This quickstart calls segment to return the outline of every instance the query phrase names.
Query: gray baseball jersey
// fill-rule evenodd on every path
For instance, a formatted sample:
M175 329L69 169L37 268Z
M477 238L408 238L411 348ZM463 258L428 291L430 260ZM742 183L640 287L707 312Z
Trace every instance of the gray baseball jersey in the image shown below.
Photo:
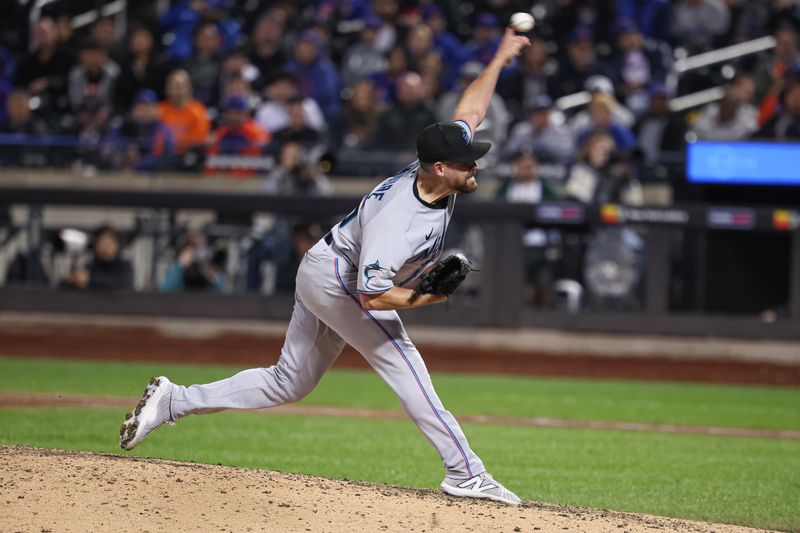
M358 207L331 230L332 244L351 266L357 267L360 273L355 293L377 294L396 286L405 286L434 264L441 256L446 229L453 211L455 196L449 196L436 204L429 204L419 197L416 185L419 162L414 162L392 177L384 181L369 194L365 196Z
M306 254L298 270L294 308L279 361L271 367L246 370L230 378L210 384L174 387L170 403L173 421L192 413L207 413L227 409L248 409L270 407L300 400L313 389L347 343L359 351L397 395L404 409L441 456L448 477L456 479L471 478L485 471L482 462L469 446L459 424L438 398L421 355L409 338L396 311L367 311L360 304L357 293L379 293L412 281L441 255L444 237L454 204L454 195L434 205L421 201L416 186L419 165L416 161L382 183L362 199L361 203Z

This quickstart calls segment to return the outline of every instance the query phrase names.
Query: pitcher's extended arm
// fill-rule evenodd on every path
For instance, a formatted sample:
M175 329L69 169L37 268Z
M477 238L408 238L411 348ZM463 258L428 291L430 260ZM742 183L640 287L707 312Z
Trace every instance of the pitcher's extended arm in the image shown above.
M493 93L494 93L500 72L514 57L518 56L523 48L531 43L527 37L517 35L512 28L507 28L503 38L492 60L484 70L465 90L455 110L453 119L467 122L472 132L474 133L486 114Z

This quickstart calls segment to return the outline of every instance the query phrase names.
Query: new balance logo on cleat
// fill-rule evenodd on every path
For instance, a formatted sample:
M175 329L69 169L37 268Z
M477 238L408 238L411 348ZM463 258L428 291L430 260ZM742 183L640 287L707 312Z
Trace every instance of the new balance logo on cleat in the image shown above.
M484 481L489 481L484 479L479 475L477 475L469 479L458 485L459 488L467 489L472 490L479 492L483 492L497 487L497 485L490 483L484 483Z
M452 496L487 499L512 505L520 505L521 499L492 478L492 476L485 472L465 480L445 477L440 487L443 492Z

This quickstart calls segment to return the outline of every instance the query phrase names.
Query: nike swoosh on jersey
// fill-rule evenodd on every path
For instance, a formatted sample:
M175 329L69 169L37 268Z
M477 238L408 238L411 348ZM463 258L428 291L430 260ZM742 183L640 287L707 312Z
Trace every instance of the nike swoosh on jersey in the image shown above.
M426 240L427 240L432 236L434 229L435 228L431 228L430 232L426 235Z

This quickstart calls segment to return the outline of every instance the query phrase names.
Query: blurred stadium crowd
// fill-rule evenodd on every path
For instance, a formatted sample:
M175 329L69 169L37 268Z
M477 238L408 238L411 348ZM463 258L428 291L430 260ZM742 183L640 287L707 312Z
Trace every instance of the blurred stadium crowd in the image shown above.
M413 155L416 133L431 122L449 119L461 91L491 57L511 13L530 10L538 17L530 48L505 70L480 135L496 146L483 165L493 173L514 178L498 194L514 201L565 197L586 202L607 201L641 203L637 174L642 164L657 162L662 153L681 149L688 133L696 138L729 140L762 137L783 140L800 138L800 70L796 32L800 19L800 6L790 0L580 0L436 2L387 0L297 1L181 0L173 3L139 1L122 29L114 18L100 18L76 32L56 1L31 27L29 39L0 46L0 126L3 166L78 166L91 169L190 170L244 177L263 174L269 192L327 194L332 188L323 172L339 154L356 152ZM671 81L674 60L771 34L778 42L769 52L726 63L724 68L701 69ZM724 85L724 97L689 112L673 112L668 104L672 97ZM557 99L586 90L592 95L588 105L563 111L553 105Z
M681 156L687 140L800 139L800 2L793 0L507 0L443 1L359 0L271 1L195 0L126 2L126 17L95 17L88 23L76 24L75 7L97 9L103 2L55 0L45 5L38 17L30 17L31 2L9 3L0 9L0 167L57 167L88 175L96 171L175 172L262 180L265 193L330 195L334 175L387 175L413 158L417 133L431 122L450 120L461 92L491 58L512 12L532 11L537 21L528 49L505 69L478 137L495 145L481 163L483 176L500 178L494 195L498 200L533 203L550 200L642 205L648 169ZM5 281L38 279L53 286L80 288L137 288L265 291L265 262L278 265L269 276L270 291L291 291L297 261L319 236L319 226L291 220L273 230L246 235L235 265L217 252L231 240L226 233L218 243L208 231L174 235L157 280L135 282L137 268L119 254L137 237L104 225L93 234L58 236L60 246L68 248L72 236L84 255L91 244L90 261L79 268L72 256L68 275L46 280L13 261ZM557 278L580 279L586 239L552 230L530 229L525 232L526 278L536 287L551 287ZM639 282L643 243L636 233L628 228L603 230L593 249L605 253L618 249L630 256L628 292ZM759 53L743 53L686 71L675 68L682 60L767 36L775 39ZM710 98L692 96L716 90Z

